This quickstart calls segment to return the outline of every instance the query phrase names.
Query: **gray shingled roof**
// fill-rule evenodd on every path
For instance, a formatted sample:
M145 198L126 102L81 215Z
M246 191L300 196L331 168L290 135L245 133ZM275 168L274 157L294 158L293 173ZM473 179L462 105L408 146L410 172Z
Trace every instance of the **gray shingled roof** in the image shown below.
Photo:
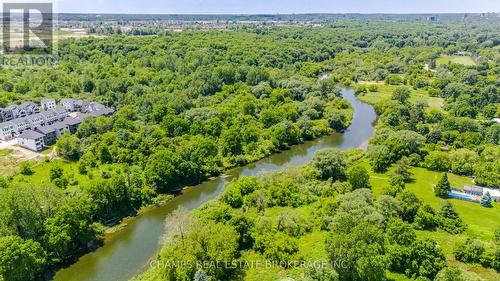
M33 139L35 140L44 137L44 135L40 133L31 130L27 130L18 136L18 138L29 139Z
M81 123L82 122L81 119L77 118L70 117L66 117L62 122L63 124L71 126L77 125Z
M42 126L37 128L36 130L44 134L48 134L54 132L55 132L56 128L55 127L51 125L46 125L48 126Z

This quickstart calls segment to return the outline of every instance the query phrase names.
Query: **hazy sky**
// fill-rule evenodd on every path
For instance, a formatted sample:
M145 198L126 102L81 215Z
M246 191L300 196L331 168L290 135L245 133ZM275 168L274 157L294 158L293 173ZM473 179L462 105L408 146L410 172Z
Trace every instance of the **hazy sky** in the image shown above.
M270 14L309 13L427 13L500 12L500 0L57 0L59 12L82 13L135 13L170 14L259 14L266 13Z

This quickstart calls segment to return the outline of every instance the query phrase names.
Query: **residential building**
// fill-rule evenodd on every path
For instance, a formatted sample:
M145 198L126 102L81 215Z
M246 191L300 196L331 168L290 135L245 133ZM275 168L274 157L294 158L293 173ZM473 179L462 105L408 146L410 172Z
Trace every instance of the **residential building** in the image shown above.
M60 106L64 108L69 111L75 111L75 99L61 99L60 102Z
M36 131L43 134L44 136L44 144L46 145L50 145L55 143L65 132L69 131L66 125L62 122L57 122L51 125L48 125L37 128Z
M78 126L79 125L82 123L83 119L79 117L67 117L62 122L66 127L69 131L69 132L73 134L77 132Z
M69 111L71 112L80 111L90 103L87 102L82 100L72 99L61 99L60 104L61 106L65 108Z
M106 109L106 106L102 104L93 102L91 103L86 103L82 104L80 111L84 113L90 113L96 111L98 111Z
M44 146L44 135L38 132L36 132L32 130L26 130L21 134L17 137L18 143L20 146L34 151L39 151L43 150Z
M114 114L114 110L112 108L108 108L104 107L106 108L102 109L90 112L91 113L86 114L86 116L94 117L105 116L112 116Z
M18 118L11 121L10 121L14 126L14 133L19 134L21 134L23 131L31 129L31 123L25 118Z
M12 105L4 109L8 111L9 111L13 119L25 117L29 115L35 114L40 112L40 108L37 104L30 102L25 102L20 105Z
M30 123L30 129L34 129L41 126L45 125L47 121L47 119L44 113L45 113L44 111L43 113L39 113L27 116L25 119Z
M12 112L11 110L3 108L0 108L0 123L9 121L13 119Z
M32 102L25 102L18 106L26 113L26 116L38 113L40 113L40 106ZM22 115L21 117L23 117Z
M56 103L55 99L42 99L41 101L41 105L44 111L50 110L56 108Z
M59 121L59 114L57 113L53 110L47 110L49 111L45 111L41 113L40 113L45 119L45 123L46 125L50 125L58 121Z
M57 107L53 109L54 112L58 114L58 119L61 121L63 121L68 115L69 114L67 109L63 107Z
M26 116L26 112L21 110L17 105L11 105L6 108L5 109L11 113L12 119L10 120L18 118L23 117L22 115Z
M11 122L3 122L5 123L0 123L0 140L4 140L4 141L12 139L14 135L14 124Z
M486 193L490 193L492 199L496 201L500 201L500 190L477 186L464 186L464 193L476 196L482 196L486 194Z

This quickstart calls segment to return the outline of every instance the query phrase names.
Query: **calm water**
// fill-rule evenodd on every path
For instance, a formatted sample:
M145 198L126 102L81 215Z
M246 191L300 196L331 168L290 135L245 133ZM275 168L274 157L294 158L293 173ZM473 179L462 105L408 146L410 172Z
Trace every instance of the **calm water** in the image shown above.
M137 218L124 229L114 234L106 240L104 246L91 253L81 257L76 263L64 269L59 270L53 279L57 281L125 281L139 274L148 268L150 260L154 259L161 247L159 240L164 233L164 220L171 212L180 207L190 210L195 208L219 195L225 185L233 179L240 176L258 175L259 173L279 170L291 166L297 166L309 162L317 151L326 148L338 148L344 150L352 148L366 147L368 142L374 131L373 125L376 119L376 115L372 107L357 100L352 90L345 90L342 95L351 102L355 109L354 117L350 128L343 134L335 134L296 146L289 150L262 160L244 167L231 170L226 173L227 177L221 177L186 190L182 194L163 206L152 210Z

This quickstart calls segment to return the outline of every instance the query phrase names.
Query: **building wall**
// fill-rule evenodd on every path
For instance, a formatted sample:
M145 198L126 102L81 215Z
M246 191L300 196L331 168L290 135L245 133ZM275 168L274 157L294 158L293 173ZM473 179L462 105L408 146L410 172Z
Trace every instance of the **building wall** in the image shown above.
M27 139L19 138L18 140L18 144L23 147L34 151L38 151L42 150L44 145L43 140L43 138L35 140L31 139Z

